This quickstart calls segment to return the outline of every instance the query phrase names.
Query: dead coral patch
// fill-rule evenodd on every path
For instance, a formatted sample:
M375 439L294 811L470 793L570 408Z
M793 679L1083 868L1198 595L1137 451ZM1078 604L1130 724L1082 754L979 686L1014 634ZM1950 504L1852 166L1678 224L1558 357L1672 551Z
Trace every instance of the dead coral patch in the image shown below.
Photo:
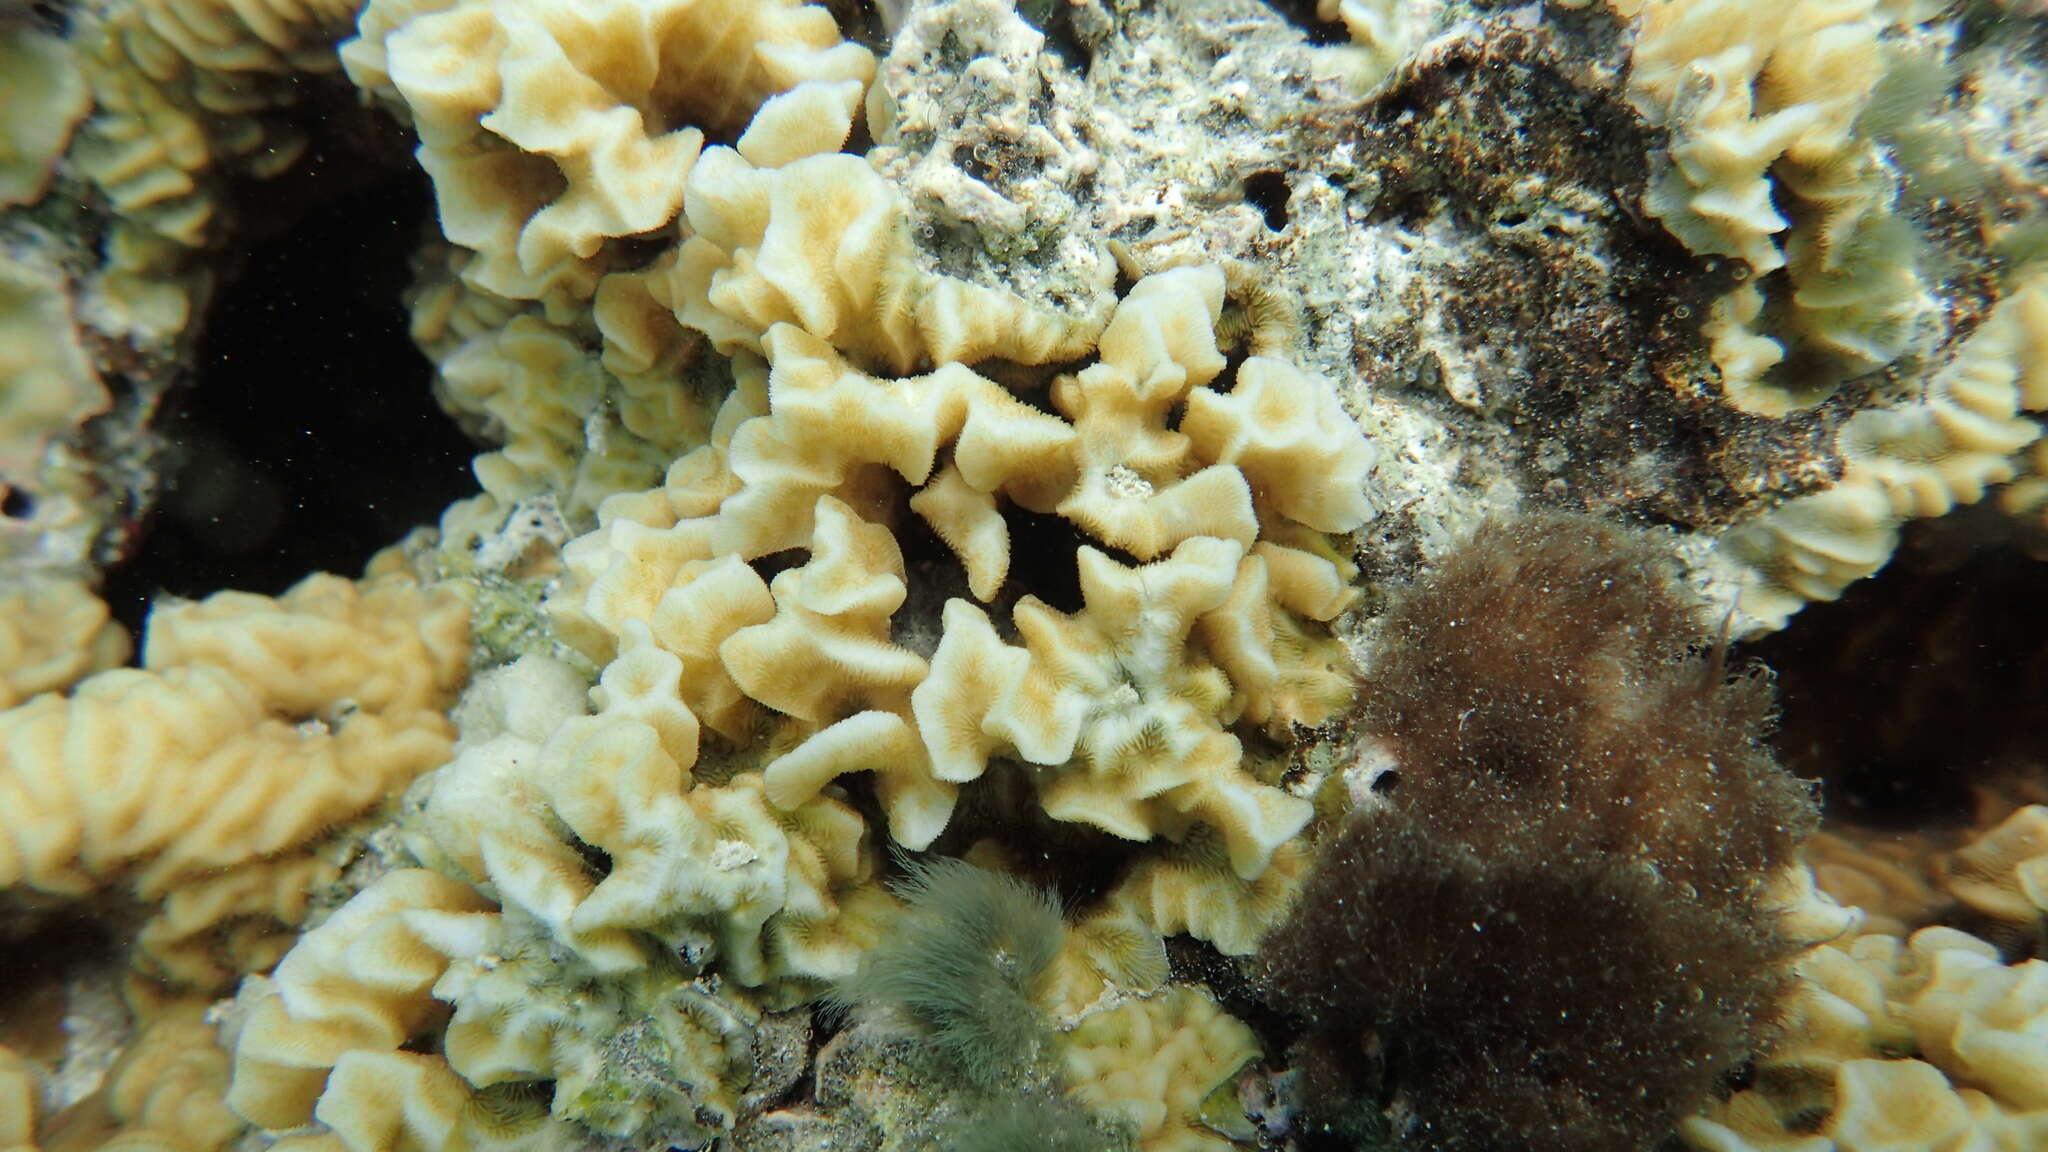
M1646 156L1658 137L1622 99L1613 62L1580 41L1613 46L1596 28L1523 27L1503 16L1418 51L1364 106L1319 116L1308 126L1370 161L1370 219L1427 237L1435 289L1412 293L1413 332L1370 337L1358 349L1359 368L1371 378L1434 378L1452 403L1523 427L1511 450L1526 485L1560 506L1590 510L1623 509L1699 528L1724 523L1757 500L1802 490L1827 479L1829 415L1810 414L1782 423L1751 418L1720 403L1699 325L1728 277L1691 257L1641 210Z

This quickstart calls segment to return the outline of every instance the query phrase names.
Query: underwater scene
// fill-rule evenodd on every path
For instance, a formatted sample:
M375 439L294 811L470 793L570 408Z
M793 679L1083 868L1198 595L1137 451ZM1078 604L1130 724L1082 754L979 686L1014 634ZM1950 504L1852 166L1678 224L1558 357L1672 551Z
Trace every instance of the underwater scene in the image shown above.
M0 1152L2048 1152L2048 3L1999 0L0 0Z

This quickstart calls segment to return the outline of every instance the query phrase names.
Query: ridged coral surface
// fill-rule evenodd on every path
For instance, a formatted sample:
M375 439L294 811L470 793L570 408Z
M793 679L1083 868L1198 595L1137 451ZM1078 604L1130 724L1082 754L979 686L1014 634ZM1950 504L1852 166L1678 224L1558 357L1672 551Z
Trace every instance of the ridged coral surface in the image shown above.
M2048 488L2048 55L2028 4L1886 0L378 0L0 0L0 954L0 1150L728 1149L735 1152L1411 1147L1423 1152L2026 1150L2045 1143L2040 968L2048 939L2048 820L2024 620L1974 643L1965 624L1997 613L1959 555L2038 564ZM1854 616L1907 566L1934 625L1803 627L1813 601ZM1776 753L1825 775L1828 831L1766 743L1773 687L1752 657L1781 661L1788 719ZM1816 694L1799 647L1861 674ZM1852 712L1867 739L1831 739L1812 710Z

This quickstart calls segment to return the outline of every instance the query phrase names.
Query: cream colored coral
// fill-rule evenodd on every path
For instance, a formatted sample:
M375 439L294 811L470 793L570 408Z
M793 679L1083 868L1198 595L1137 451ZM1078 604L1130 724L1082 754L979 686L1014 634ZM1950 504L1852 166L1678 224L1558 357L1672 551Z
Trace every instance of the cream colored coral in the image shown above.
M267 982L260 983L237 1040L228 1104L242 1118L263 1129L290 1129L309 1123L331 1072L348 1055L393 1052L439 1017L441 1010L430 991L447 968L448 958L431 944L433 933L452 933L487 916L491 904L465 883L418 869L388 873L302 938Z
M1026 765L1048 813L1136 840L1218 831L1240 881L1250 881L1308 818L1308 805L1244 771L1232 724L1244 719L1277 732L1327 719L1350 695L1343 654L1317 626L1346 604L1345 568L1316 531L1354 528L1371 513L1361 491L1374 454L1319 381L1263 357L1246 362L1233 393L1208 390L1225 365L1214 344L1224 278L1217 270L1186 268L1141 280L1102 332L1099 362L1053 386L1053 417L957 363L893 381L867 375L812 329L777 322L758 342L770 365L762 394L747 369L709 444L675 465L664 488L607 503L601 529L564 550L571 578L551 604L563 635L595 659L611 659L634 626L678 658L692 709L727 740L780 745L761 770L769 798L785 808L807 803L843 774L872 771L895 839L922 847L947 824L955 786L977 779L997 756ZM908 486L910 504L958 554L970 591L991 599L1011 577L1006 506L1062 514L1095 537L1155 561L1130 567L1089 546L1075 551L1084 607L1068 615L1026 596L1012 612L1019 643L1003 640L985 611L961 599L944 606L940 640L928 660L893 634L912 589L888 516ZM738 561L796 549L810 555L767 584Z
M1903 936L1934 921L1945 899L1931 881L1937 847L1922 836L1856 833L1840 828L1816 833L1802 845L1801 856L1810 867L1819 888L1841 904L1858 908L1866 914L1864 932Z
M0 1152L35 1152L35 1125L38 1112L39 1088L33 1065L5 1046L0 1046Z
M1170 967L1162 934L1124 910L1108 902L1069 922L1060 947L1034 996L1057 1020L1070 1024L1126 995L1152 993L1166 985Z
M437 388L445 405L460 416L477 417L483 436L504 446L476 457L473 467L485 491L508 505L546 493L572 518L586 523L603 499L616 493L642 490L659 478L670 459L703 440L710 416L668 378L616 377L571 334L524 313L462 343L438 361Z
M1838 433L1837 446L1846 462L1842 476L1831 488L1792 500L1726 533L1717 547L1743 571L1742 612L1775 628L1807 601L1835 599L1849 583L1874 573L1889 559L1903 520L1940 515L1983 498L1989 488L2016 475L2015 454L2042 437L2043 424L2025 414L2048 401L2048 279L2037 275L2021 280L1911 400L1855 412Z
M863 820L847 806L822 798L783 813L766 802L759 773L694 784L686 774L698 759L700 728L680 696L680 660L654 644L640 625L592 694L600 711L585 715L580 681L564 667L534 655L482 677L461 705L463 751L425 784L410 837L416 855L436 869L394 872L356 897L287 955L240 1036L232 1103L250 1121L275 1131L317 1120L348 1148L379 1147L402 1132L423 1141L525 1100L506 1137L562 1143L582 1133L692 1147L732 1125L752 1064L753 1002L704 971L713 964L726 980L801 989L847 974L893 908L878 882ZM429 1035L438 1057L411 1056L399 1048Z
M1893 215L1894 180L1875 145L1856 126L1887 66L1880 40L1889 22L1876 0L1807 0L1786 4L1739 0L1661 0L1642 6L1629 79L1629 97L1648 120L1671 131L1668 155L1653 177L1644 207L1692 250L1740 259L1751 279L1717 303L1705 328L1728 401L1747 411L1776 416L1823 398L1840 379L1875 369L1896 357L1925 294L1915 266L1917 241ZM1754 280L1783 268L1783 286L1770 285L1785 313L1777 338L1760 330L1766 292ZM1797 380L1771 376L1791 345L1823 368L1802 366ZM1798 205L1799 228L1778 210L1784 202Z
M1943 888L1970 910L1993 921L2031 931L2038 930L2048 916L2048 807L2028 804L1952 855L1944 869Z
M2019 475L1999 493L1999 506L2012 515L2030 520L2048 528L2048 440L2038 441L2020 456L2017 466Z
M1249 881L1237 875L1224 848L1211 837L1198 840L1180 852L1147 855L1132 866L1109 894L1105 903L1123 910L1154 931L1167 935L1185 933L1206 941L1227 955L1251 955L1262 937L1289 911L1313 857L1307 846L1295 840L1278 846L1266 871Z
M0 252L0 485L24 486L35 480L45 447L54 438L72 435L85 420L106 410L110 397L77 339L65 281L55 270Z
M1300 830L1311 814L1306 802L1265 786L1241 771L1239 742L1208 719L1229 705L1230 683L1215 666L1192 655L1189 636L1198 618L1225 606L1242 553L1237 543L1196 536L1155 564L1126 569L1090 548L1078 555L1085 610L1069 617L1027 597L1013 613L1027 659L1011 657L975 608L954 600L931 676L912 694L921 733L942 779L963 781L979 777L992 753L1052 769L1035 774L1042 805L1056 819L1086 823L1134 841L1163 833L1180 840L1194 823L1220 830L1237 874L1250 879L1263 872L1277 847ZM974 676L978 665L1006 663L1014 670L996 681ZM961 734L993 738L962 744Z
M130 643L125 631L111 619L107 607L83 583L75 579L31 578L0 595L0 708L10 707L37 693L63 689L84 675L121 664L129 655Z
M166 1007L140 1031L109 1071L101 1094L108 1112L120 1126L115 1137L99 1146L109 1152L143 1152L149 1148L168 1152L208 1152L224 1148L247 1128L224 1102L230 1071L230 1056L218 1044L203 1003L177 1002Z
M829 87L849 116L874 68L867 50L842 40L827 10L795 0L609 0L572 7L529 0L377 0L362 18L362 36L343 47L343 59L356 83L406 109L421 139L419 158L436 185L445 237L477 253L462 274L479 287L510 298L547 300L563 319L571 302L589 300L608 265L608 241L663 230L675 220L706 132L729 133L742 129L769 98L807 82Z
M90 109L91 95L69 42L36 27L23 14L0 14L0 175L0 208L36 202L42 195L74 129Z
M548 685L564 675L534 656L486 679L482 691L501 694L490 719L471 721L464 751L430 781L422 816L422 858L495 892L501 902L529 914L600 973L644 967L648 938L718 964L748 986L793 978L828 979L850 972L851 948L834 945L830 927L843 913L842 898L871 881L873 864L862 821L846 806L825 798L784 813L768 804L759 775L744 775L724 784L692 786L687 773L698 759L698 725L679 695L680 660L649 642L643 627L626 653L608 667L597 693L604 707L593 717ZM610 855L609 875L590 878L565 833Z
M244 918L293 924L305 914L307 890L339 867L314 851L335 826L370 810L416 776L446 759L452 734L442 713L467 671L466 606L446 592L422 588L386 557L360 585L328 576L312 576L279 599L227 592L197 603L161 605L152 620L142 669L115 669L86 678L69 696L45 695L0 714L0 790L9 819L0 830L0 888L23 886L54 896L78 897L116 883L161 909L141 934L146 957L173 979L205 984L222 979L221 962L252 967L276 958L260 938L234 926ZM211 932L226 932L224 957L208 946Z
M140 894L152 899L208 871L285 852L332 823L337 815L361 811L390 788L431 765L447 745L437 726L417 717L404 727L368 714L333 734L319 727L300 730L271 716L247 686L212 668L178 668L159 673L119 670L90 678L69 700L49 695L0 716L10 816L0 882L73 896L133 869Z
M1426 24L1425 5L1418 0L1316 0L1316 19L1323 21L1340 21L1352 43L1365 57L1365 81L1375 81L1391 72L1420 38Z
M1227 1152L1237 1145L1202 1124L1203 1103L1260 1052L1249 1027L1223 1012L1205 993L1178 984L1161 993L1091 1014L1061 1038L1062 1062L1071 1093L1092 1110L1113 1118L1130 1129L1141 1152Z
M1756 1085L1681 1126L1688 1145L1709 1152L1796 1148L1806 1152L1861 1152L1899 1148L2027 1148L2037 1146L2048 1129L2048 965L2037 959L2006 966L1992 946L1953 929L1929 927L1906 941L1875 935L1816 948L1801 959L1779 1036L1756 1062Z
M1018 297L920 269L913 249L903 197L856 156L814 155L784 160L787 149L776 149L774 168L744 139L738 149L708 148L691 175L683 206L693 232L667 269L666 292L679 322L706 333L720 349L764 351L762 341L776 324L792 324L872 370L901 375L923 366L997 358L1042 364L1084 353L1095 334L1093 325L1033 308Z
M214 0L121 0L86 18L76 39L85 49L95 109L72 154L83 172L100 185L121 217L189 248L207 242L213 218L216 180L228 166L255 177L273 175L296 160L305 139L266 115L300 100L306 77L336 70L332 47L353 21L356 5L348 0L255 0L237 5Z
M164 601L153 608L145 638L143 661L147 670L205 667L222 671L247 684L268 710L296 719L317 718L335 725L353 713L443 712L468 672L468 606L446 589L420 585L403 567L397 554L386 552L373 560L363 581L351 581L328 574L310 575L278 598L224 591L199 601Z

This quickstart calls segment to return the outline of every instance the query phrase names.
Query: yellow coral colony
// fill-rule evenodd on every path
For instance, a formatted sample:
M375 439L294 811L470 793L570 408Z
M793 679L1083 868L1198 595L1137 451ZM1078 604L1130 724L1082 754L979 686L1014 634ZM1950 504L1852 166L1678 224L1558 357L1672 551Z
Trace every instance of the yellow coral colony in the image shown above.
M956 363L895 381L864 374L819 337L785 323L765 333L766 397L742 387L719 420L726 437L676 463L666 488L607 505L602 529L567 548L570 579L553 603L562 633L596 659L608 659L636 621L683 663L686 692L706 724L730 741L770 723L786 750L762 770L768 797L795 808L844 773L872 770L896 841L921 848L946 825L957 786L981 776L993 756L1027 765L1048 814L1136 840L1183 837L1199 825L1221 835L1237 875L1253 879L1308 818L1308 804L1246 774L1229 724L1242 719L1275 727L1326 720L1349 695L1341 653L1314 628L1345 604L1344 574L1315 537L1361 524L1370 449L1323 384L1278 361L1253 357L1227 395L1206 388L1224 365L1212 338L1224 283L1216 269L1179 269L1140 282L1101 336L1098 363L1052 385L1052 416ZM1026 595L1011 613L1019 644L1003 639L985 610L965 597L946 604L943 635L928 658L897 643L889 625L910 591L890 517L903 496L957 556L976 599L994 598L1012 571L1003 505L1058 515L1140 563L1124 564L1085 542L1076 551L1084 609L1066 614ZM809 560L765 582L741 560L802 548ZM1167 428L1168 409L1186 405L1180 429Z
M328 576L310 577L279 600L226 592L197 603L160 605L152 619L142 669L118 669L89 676L68 696L45 694L0 714L0 805L10 816L0 833L0 887L33 906L119 886L156 909L138 935L139 964L165 980L206 989L273 964L306 914L312 888L335 879L344 860L320 851L338 826L362 815L447 756L452 732L443 713L468 670L467 607L450 594L420 587L387 556L360 585Z
M2022 452L2044 436L2043 424L2027 414L2048 410L2048 275L2028 276L1989 312L1916 396L1854 413L1841 428L1836 443L1845 460L1843 475L1832 487L1790 501L1724 534L1717 548L1735 565L1744 587L1740 602L1743 612L1776 628L1807 601L1835 599L1848 584L1876 572L1891 555L1903 520L1940 515L1983 498L1988 488L2014 478L2022 466Z
M1899 354L1927 297L1916 268L1917 244L1909 226L1895 213L1896 179L1858 122L1887 66L1880 38L1896 17L1880 0L1651 0L1641 6L1628 83L1630 98L1647 120L1671 132L1669 151L1651 181L1644 208L1693 251L1740 260L1747 278L1717 303L1705 327L1727 400L1746 411L1778 416L1821 399L1841 380L1883 366ZM1783 309L1774 337L1763 330L1765 307L1773 301Z
M38 693L65 688L86 674L119 665L128 659L130 644L126 632L110 619L108 608L78 579L27 577L0 597L0 708L9 708Z
M1786 1002L1783 1033L1757 1061L1755 1084L1680 1126L1687 1145L1702 1152L1760 1152L1771 1149L1805 1152L1869 1152L1901 1148L2034 1149L2048 1133L2048 964L2040 960L2004 965L1993 946L1951 928L1924 928L1907 940L1877 934L1842 940L1812 950L1797 965L1797 984Z
M1210 1095L1223 1087L1260 1052L1251 1028L1225 1013L1204 993L1186 986L1176 986L1150 998L1130 1000L1114 1008L1092 1014L1062 1040L1064 1070L1075 1096L1091 1109L1116 1118L1130 1129L1141 1152L1226 1152L1241 1146L1207 1128L1201 1121Z
M873 71L872 55L841 39L829 13L796 0L607 0L573 6L512 0L372 0L342 58L353 81L408 116L420 136L419 159L434 182L445 236L475 253L462 272L473 286L510 298L547 301L559 320L594 293L611 255L608 241L660 231L674 222L706 131L728 135L746 126L765 100L807 82L828 88L850 110Z
M73 434L80 424L107 409L110 398L84 350L79 346L63 274L41 262L0 251L0 485L30 487L42 477L44 459L54 442Z
M469 667L468 605L381 558L359 584L316 576L277 599L233 593L157 608L139 669L114 669L121 638L81 588L32 589L0 615L11 699L65 686L0 712L0 807L0 885L33 906L119 887L152 907L137 954L150 976L210 991L254 971L221 1026L234 1060L229 1083L191 1003L165 1002L107 1083L106 1102L130 1138L217 1146L241 1121L323 1150L606 1138L695 1145L733 1124L770 1016L850 971L896 910L878 876L879 847L840 778L869 772L892 840L921 849L946 829L958 792L1003 763L1031 782L1045 816L1160 845L1084 923L1096 948L1072 984L1079 1012L1092 979L1158 984L1152 933L1186 930L1246 952L1300 875L1310 803L1246 755L1239 735L1325 723L1350 699L1348 660L1326 626L1349 602L1349 570L1328 537L1362 525L1373 451L1324 382L1268 355L1229 368L1216 343L1226 283L1216 268L1185 267L1140 279L1108 321L1067 317L924 267L901 194L843 147L875 64L820 8L788 0L374 0L360 11L324 0L119 0L81 14L95 111L71 157L118 211L104 287L111 316L168 333L183 326L224 179L283 169L303 142L281 116L302 76L334 69L333 42L350 80L415 127L448 242L428 250L413 321L446 407L504 445L476 469L494 508L550 498L579 529L546 608L560 636L601 669L595 689L568 665L534 654L478 678L451 710ZM1150 1147L1204 1147L1193 1113L1255 1050L1248 1033L1199 993L1180 988L1085 1015L1067 1048L1090 1101L1124 1111L1160 1077L1178 1086L1168 1114L1132 1117ZM398 824L405 859L291 942L346 861L346 826L416 780ZM35 419L36 448L105 397L76 363L35 363L65 412ZM714 351L732 362L722 409L675 388ZM972 366L1085 365L1019 394ZM1079 581L1079 603L1053 606L1030 594L1048 568ZM1023 516L1072 542L1020 556L1011 534ZM902 540L929 529L956 562L906 560ZM62 298L23 277L13 315ZM906 605L943 625L918 639Z
M40 29L17 13L0 13L0 208L35 202L41 197L76 125L90 110L91 95L70 46L64 39Z
M332 47L349 29L357 6L350 0L261 0L228 6L207 0L112 0L78 8L72 42L81 46L81 66L92 95L93 112L81 128L68 158L103 194L116 215L97 288L107 324L153 339L172 340L185 330L210 285L210 273L194 257L220 239L219 208L230 180L269 177L288 169L306 149L306 134L284 113L306 96L309 79L338 71Z
M2019 808L1972 843L1955 852L1944 868L1943 886L1962 906L2020 940L2036 939L2048 932L2048 806L2030 805Z
M587 713L577 677L535 656L481 679L462 708L463 746L453 762L423 782L408 845L426 867L390 874L307 935L262 986L237 1044L232 1103L245 1118L272 1131L318 1122L349 1148L397 1137L446 1139L526 1098L520 1085L553 1080L552 1103L506 1123L539 1139L564 1120L617 1137L698 1139L732 1122L749 1027L770 1007L847 973L892 912L863 820L840 796L837 777L869 771L894 840L923 848L948 824L957 791L1002 758L1025 769L1048 815L1137 840L1186 841L1193 859L1136 873L1146 892L1105 907L1166 914L1135 932L1223 926L1218 943L1242 951L1300 862L1293 843L1311 805L1247 770L1233 725L1320 724L1350 697L1343 652L1322 626L1347 603L1346 574L1322 535L1362 524L1371 449L1324 384L1275 359L1249 358L1224 392L1214 334L1225 286L1216 268L1181 268L1139 282L1096 342L1097 363L1052 383L1047 412L950 359L917 376L886 378L862 369L960 354L949 319L984 304L1021 317L1018 303L898 269L889 283L923 285L899 328L849 319L896 299L871 280L829 283L816 309L779 295L768 254L779 216L809 236L832 197L784 202L765 192L758 247L705 275L638 276L626 287L666 306L625 310L655 341L676 339L675 317L721 311L737 377L707 445L674 462L662 487L605 500L597 530L567 545L564 580L548 602L558 633L604 669ZM947 601L937 644L915 651L896 636L897 614L916 590L898 538L914 515L953 551L965 595ZM985 607L1046 563L1077 565L1083 605L1065 613L1026 594L1010 611L1011 641ZM698 1062L668 1089L635 1080L615 1045L597 1051L591 1036L626 1033ZM1072 556L1013 558L1007 507L1074 525ZM1188 917L1195 886L1256 890L1226 916ZM1051 345L1022 325L1000 349L1030 359L1077 338L1050 318ZM805 559L765 580L747 561L799 550ZM688 1035L658 1035L667 1003L687 1004ZM769 191L802 157L755 184Z
M289 1129L318 1119L350 1147L379 1146L380 1132L440 1138L496 1108L505 1127L566 1140L565 1119L602 1134L695 1145L731 1124L753 1066L757 1000L701 971L715 957L726 977L751 985L844 973L891 905L871 878L874 862L862 819L843 804L824 798L787 813L767 803L757 775L690 786L699 729L677 696L680 662L645 641L646 630L603 674L596 715L585 715L581 678L536 655L482 677L463 703L463 750L431 780L416 832L416 854L441 870L409 869L389 874L309 933L256 993L238 1040L231 1104L259 1127ZM536 1110L507 1109L533 1081L553 1081L553 1118L544 1092ZM571 843L606 853L610 871L594 877ZM399 1051L430 1034L437 1057Z

